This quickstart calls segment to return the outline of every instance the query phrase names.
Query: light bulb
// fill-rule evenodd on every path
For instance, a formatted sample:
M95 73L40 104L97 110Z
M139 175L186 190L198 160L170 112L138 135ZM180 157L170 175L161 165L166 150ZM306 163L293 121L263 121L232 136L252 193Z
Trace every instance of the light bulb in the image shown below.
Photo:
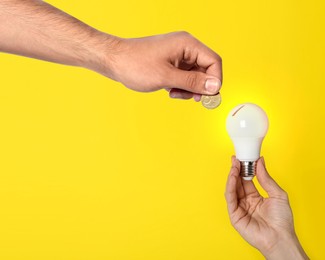
M234 145L237 159L241 162L241 169L240 173L244 180L252 180L255 175L256 169L256 161L259 159L260 155L261 146L268 129L268 119L266 114L262 108L257 105L250 103L245 103L240 105L239 105L230 111L226 121L226 125L227 131Z

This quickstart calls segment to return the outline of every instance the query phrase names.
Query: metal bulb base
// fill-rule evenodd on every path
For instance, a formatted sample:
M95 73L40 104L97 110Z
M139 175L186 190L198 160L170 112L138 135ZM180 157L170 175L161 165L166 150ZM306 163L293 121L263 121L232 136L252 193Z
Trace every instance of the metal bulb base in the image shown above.
M252 180L255 175L256 171L256 165L257 165L256 161L240 161L241 166L240 173L241 177L245 180L250 181L248 180Z

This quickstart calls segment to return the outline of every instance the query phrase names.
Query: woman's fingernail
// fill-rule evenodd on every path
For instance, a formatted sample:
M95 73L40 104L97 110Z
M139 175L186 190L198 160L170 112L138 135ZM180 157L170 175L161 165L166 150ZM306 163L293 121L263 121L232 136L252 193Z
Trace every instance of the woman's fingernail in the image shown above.
M214 94L218 93L221 86L221 81L218 79L214 79L210 78L209 80L208 78L205 84L205 87L206 91L210 94Z

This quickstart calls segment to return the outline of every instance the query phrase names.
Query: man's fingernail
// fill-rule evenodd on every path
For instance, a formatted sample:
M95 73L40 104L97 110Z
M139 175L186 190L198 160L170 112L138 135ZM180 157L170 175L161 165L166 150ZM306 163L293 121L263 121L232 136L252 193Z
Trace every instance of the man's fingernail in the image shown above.
M172 92L171 94L170 92L170 97L173 98L181 98L181 95L180 94L176 92Z
M201 95L197 94L194 94L193 97L196 102L199 102L201 99Z
M218 93L221 86L221 81L218 79L207 79L206 83L205 84L205 88L209 94L216 94Z
M172 98L175 98L176 97L176 93L171 93L168 95Z

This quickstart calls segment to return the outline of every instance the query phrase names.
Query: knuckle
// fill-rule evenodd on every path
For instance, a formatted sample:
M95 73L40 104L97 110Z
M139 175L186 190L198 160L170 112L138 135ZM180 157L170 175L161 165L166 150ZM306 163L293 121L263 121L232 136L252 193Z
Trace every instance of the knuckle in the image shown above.
M219 55L217 53L215 58L217 62L222 63L222 57Z
M235 216L231 215L230 216L230 222L233 227L236 227L238 222L238 220Z
M186 85L187 85L189 89L194 90L192 89L196 89L198 82L198 76L196 74L192 73L188 75L186 81Z
M212 53L211 58L212 56L213 61L216 63L222 64L222 59L220 55L216 53Z
M177 31L179 32L175 32L174 37L175 35L175 38L179 40L183 40L187 42L193 40L194 38L189 32L185 31Z
M176 33L179 34L177 35L184 37L188 37L192 35L188 32L186 31L180 31Z

